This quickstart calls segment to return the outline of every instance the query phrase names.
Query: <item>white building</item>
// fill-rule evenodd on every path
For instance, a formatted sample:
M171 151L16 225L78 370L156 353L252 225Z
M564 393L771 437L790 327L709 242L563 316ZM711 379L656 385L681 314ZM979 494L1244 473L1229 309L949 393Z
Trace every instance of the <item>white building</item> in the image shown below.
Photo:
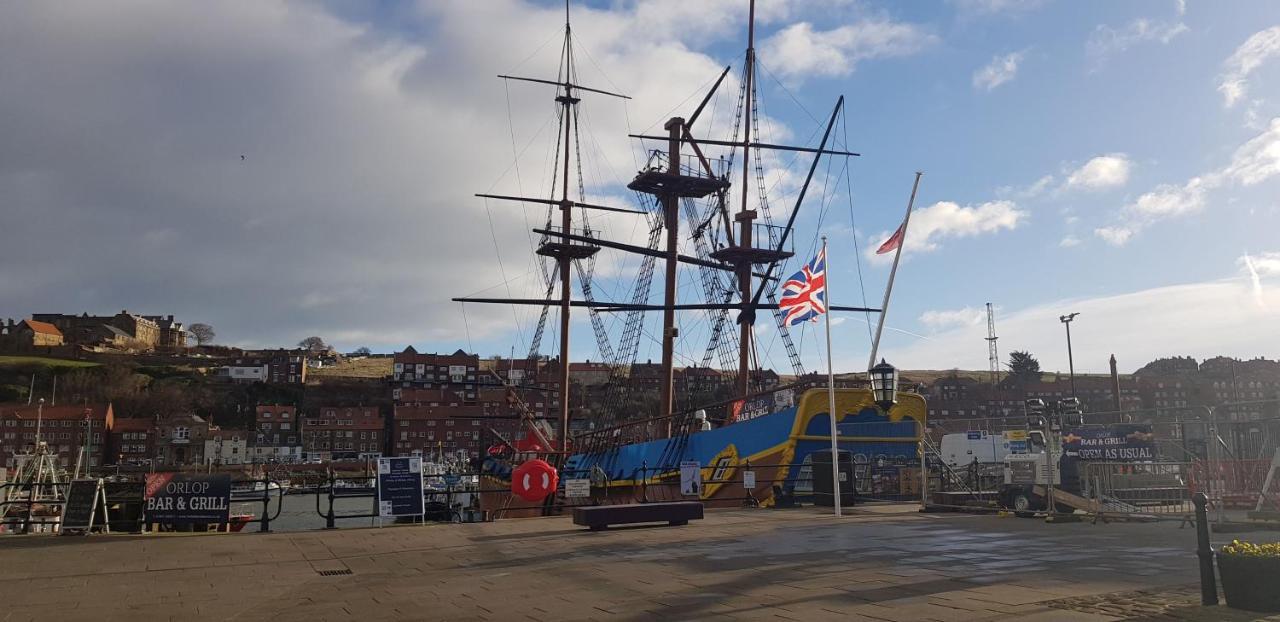
M257 445L249 449L252 463L298 463L302 461L302 445L287 446Z
M217 374L220 377L228 378L235 382L266 382L268 377L268 371L269 367L266 365L232 365L219 368Z
M242 430L222 430L214 427L206 439L204 453L206 465L239 465L247 463L250 458L248 446L248 433Z

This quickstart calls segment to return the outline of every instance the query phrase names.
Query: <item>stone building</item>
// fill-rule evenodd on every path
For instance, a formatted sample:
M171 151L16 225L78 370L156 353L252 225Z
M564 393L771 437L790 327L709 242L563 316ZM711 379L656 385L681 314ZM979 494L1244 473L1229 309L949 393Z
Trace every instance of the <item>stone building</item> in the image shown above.
M65 343L89 346L102 346L140 350L155 350L161 343L161 325L152 319L123 310L114 316L91 316L86 313L80 315L56 314L33 314L32 319L54 325L61 332Z
M154 443L156 455L154 465L158 468L176 468L201 465L205 464L205 442L210 434L210 425L205 419L192 413L181 413L158 417L155 423Z
M11 348L20 349L59 346L64 344L63 334L55 325L35 320L23 320L16 323L10 318L5 326L0 326L0 342L6 342Z

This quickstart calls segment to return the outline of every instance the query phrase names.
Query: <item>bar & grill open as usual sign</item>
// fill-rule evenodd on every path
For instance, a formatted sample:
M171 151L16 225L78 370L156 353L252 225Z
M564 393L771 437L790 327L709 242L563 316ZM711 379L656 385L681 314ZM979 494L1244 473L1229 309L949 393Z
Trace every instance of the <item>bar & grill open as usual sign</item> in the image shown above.
M225 523L229 521L229 510L231 483L229 474L202 474L156 473L147 475L144 494L146 518L149 522L162 523Z

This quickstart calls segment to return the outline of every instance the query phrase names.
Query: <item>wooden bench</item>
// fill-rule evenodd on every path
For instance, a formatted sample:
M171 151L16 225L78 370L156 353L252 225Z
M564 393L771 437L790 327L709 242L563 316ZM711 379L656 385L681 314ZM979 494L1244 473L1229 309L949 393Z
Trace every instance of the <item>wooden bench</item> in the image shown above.
M589 527L593 531L603 530L612 525L661 522L665 522L672 526L686 525L690 521L704 518L703 503L695 501L646 503L634 504L592 506L588 507L582 506L573 508L573 524Z

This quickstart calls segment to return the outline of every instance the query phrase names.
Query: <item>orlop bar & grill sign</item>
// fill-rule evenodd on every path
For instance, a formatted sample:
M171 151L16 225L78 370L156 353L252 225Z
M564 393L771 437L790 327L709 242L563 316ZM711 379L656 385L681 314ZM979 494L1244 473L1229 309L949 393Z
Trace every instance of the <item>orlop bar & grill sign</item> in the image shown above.
M229 521L231 483L229 474L204 474L157 473L147 475L144 493L146 518L150 523L225 523Z

